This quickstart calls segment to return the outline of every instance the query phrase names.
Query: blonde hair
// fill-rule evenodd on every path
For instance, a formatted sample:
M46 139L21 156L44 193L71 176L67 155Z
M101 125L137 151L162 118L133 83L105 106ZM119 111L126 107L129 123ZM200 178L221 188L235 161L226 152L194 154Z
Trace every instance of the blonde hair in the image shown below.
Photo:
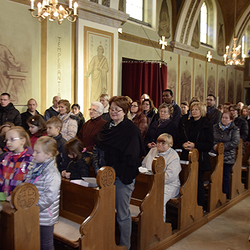
M13 126L15 127L11 127L9 131L6 132L6 134L11 131L16 131L18 134L21 140L22 139L24 138L25 140L25 142L23 147L25 148L28 147L31 147L30 138L27 132L20 126Z
M40 139L39 137L35 143L36 146L37 144L41 145L43 151L47 154L49 154L54 157L57 156L58 153L57 148L57 144L56 140L48 136L41 136Z
M204 117L206 116L207 108L206 110L206 105L204 103L200 102L193 102L190 107L191 112L192 112L192 108L195 106L197 106L201 113L201 116Z
M159 141L165 141L169 146L170 147L174 146L173 145L173 137L171 135L167 133L162 133L164 134L159 135L157 139L157 143Z
M58 105L63 104L66 108L66 112L69 113L70 111L70 105L69 101L65 99L62 99L58 101Z

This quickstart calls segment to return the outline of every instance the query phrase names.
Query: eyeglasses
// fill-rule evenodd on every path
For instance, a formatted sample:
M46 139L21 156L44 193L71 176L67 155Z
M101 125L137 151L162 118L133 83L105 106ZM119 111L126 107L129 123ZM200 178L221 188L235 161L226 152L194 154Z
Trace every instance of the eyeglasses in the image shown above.
M22 138L12 138L4 140L4 142L13 142Z
M121 109L119 110L111 108L109 109L111 112L118 113L122 111L124 110Z
M98 112L97 110L89 108L89 111Z
M138 107L138 105L132 105L129 107Z

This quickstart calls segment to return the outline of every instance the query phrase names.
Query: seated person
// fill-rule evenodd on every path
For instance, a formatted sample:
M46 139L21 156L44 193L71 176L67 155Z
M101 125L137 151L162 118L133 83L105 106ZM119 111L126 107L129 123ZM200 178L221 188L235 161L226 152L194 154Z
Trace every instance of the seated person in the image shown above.
M85 119L81 111L80 110L80 105L78 104L73 104L71 107L72 113L76 116L78 117L78 127L77 134L78 134L81 128L85 122Z
M80 140L76 138L74 138L65 143L65 150L71 160L69 164L68 165L66 170L62 171L62 176L69 179L73 180L76 179L80 179L83 177L88 177L89 175L89 167L87 163L86 158L91 157L90 153L86 152L86 148L83 148L83 146Z
M106 123L106 121L102 119L102 115L104 110L103 104L97 101L93 101L89 110L90 121L89 119L82 127L78 135L78 137L83 144L83 147L86 147L87 151L92 152L95 144L95 138L96 136L99 132L102 126L102 125Z
M151 149L144 159L142 163L142 167L149 169L147 170L152 170L152 164L154 157L162 156L164 158L165 162L165 178L164 199L164 203L163 216L165 222L166 220L166 203L172 198L178 197L179 193L180 185L179 174L181 171L180 159L178 154L175 150L171 148L173 145L173 139L171 135L166 133L162 133L157 139L156 147L152 148Z
M62 128L62 122L59 117L55 116L53 116L46 122L47 130L47 135L51 137L56 140L57 144L57 149L59 153L56 158L58 170L60 171L60 173L64 170L66 170L68 163L69 165L70 159L66 153L64 147L66 140L63 138L61 133L60 132Z

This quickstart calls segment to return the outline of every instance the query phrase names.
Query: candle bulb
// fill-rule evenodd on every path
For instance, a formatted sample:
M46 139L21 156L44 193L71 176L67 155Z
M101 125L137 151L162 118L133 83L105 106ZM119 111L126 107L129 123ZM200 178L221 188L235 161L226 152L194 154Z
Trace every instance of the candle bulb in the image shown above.
M39 2L37 6L38 8L38 15L42 14L41 13L41 3Z
M69 0L69 8L72 9L72 0Z
M34 0L30 0L31 4L31 9L34 9Z
M76 1L74 4L74 15L77 15L77 9L78 5Z

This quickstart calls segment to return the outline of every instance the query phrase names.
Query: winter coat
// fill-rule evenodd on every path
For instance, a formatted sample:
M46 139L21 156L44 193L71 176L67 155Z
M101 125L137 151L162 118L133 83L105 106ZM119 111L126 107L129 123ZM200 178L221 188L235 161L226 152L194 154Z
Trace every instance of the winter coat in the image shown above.
M16 109L12 103L10 103L5 107L0 106L0 125L5 124L3 123L9 122L14 123L15 126L20 126L22 125L20 112Z
M240 138L242 138L243 142L245 142L247 138L248 134L248 122L246 121L247 120L241 117L239 115L236 119L235 117L234 124L239 128L240 134Z
M132 120L136 126L140 129L142 137L142 140L145 136L146 132L148 128L149 122L149 120L146 115L144 115L141 111L136 114L136 115Z
M64 115L58 115L58 117L62 120L63 124L61 132L63 138L67 141L68 141L76 136L78 127L77 117L72 113L70 112Z
M179 143L178 148L182 148L181 159L184 160L188 160L188 157L189 151L185 150L182 145L186 142L189 141L195 144L195 148L199 151L199 170L204 171L208 171L211 167L210 162L210 158L208 154L208 152L212 149L214 141L213 134L213 128L212 124L207 121L205 117L201 117L198 121L194 121L193 117L190 118L190 119L185 122L184 123L182 128L180 128L179 133Z
M213 125L219 123L221 120L222 112L215 108L217 107L214 106L210 108L207 108L208 111L206 115L207 120Z
M239 144L240 138L239 128L235 126L234 122L232 122L230 126L227 129L223 130L219 127L219 124L215 124L214 127L214 145L220 142L222 142L224 145L224 163L229 164L234 164L235 162L235 150Z
M50 119L50 118L54 116L58 116L59 115L59 111L57 111L51 106L50 108L45 111L44 117L46 121Z
M33 184L37 187L39 194L39 199L37 204L39 207L39 218L40 226L51 226L58 222L59 210L60 189L61 181L61 177L56 165L54 157L51 157L41 164L42 171L40 175L35 178L29 178L30 170L27 176L26 182L29 182ZM38 165L32 161L29 167L29 170L34 166Z

